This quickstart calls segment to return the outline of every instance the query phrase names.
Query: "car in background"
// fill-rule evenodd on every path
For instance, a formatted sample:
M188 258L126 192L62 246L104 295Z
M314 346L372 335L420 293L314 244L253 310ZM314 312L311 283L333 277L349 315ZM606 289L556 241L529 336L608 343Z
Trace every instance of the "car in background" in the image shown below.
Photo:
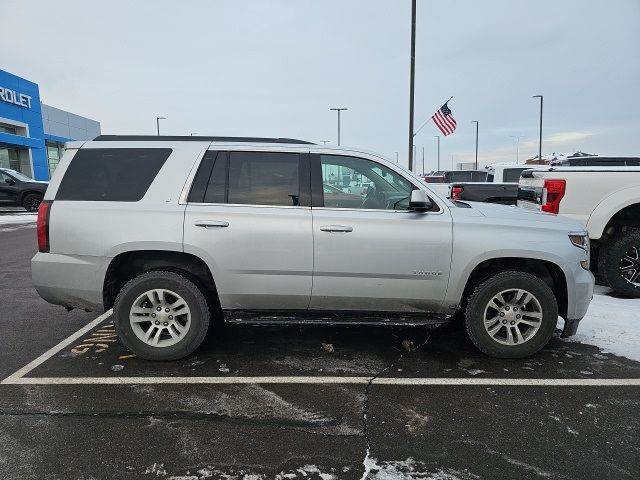
M21 173L11 169L4 168L0 168L0 206L21 206L29 212L36 212L43 198L48 186L48 182L42 181L37 181Z
M608 285L618 293L629 297L640 298L640 167L632 166L570 166L566 167L546 167L523 172L520 181L517 205L521 207L566 217L579 221L588 231L591 244L591 270L599 276L600 281Z
M340 188L324 183L323 186L323 191L325 199L329 199L331 203L337 208L358 208L363 204L364 198L362 195L344 192Z
M496 164L492 165L485 166L488 175L487 178L487 182L498 183L518 183L522 172L535 166L532 165L513 164Z

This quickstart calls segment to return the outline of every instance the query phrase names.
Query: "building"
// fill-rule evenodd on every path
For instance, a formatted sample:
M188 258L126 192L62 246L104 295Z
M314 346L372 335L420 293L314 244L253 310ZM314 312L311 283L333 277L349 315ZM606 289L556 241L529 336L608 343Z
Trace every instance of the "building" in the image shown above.
M37 84L0 69L0 167L10 168L21 172L37 180L48 180L55 169L63 151L65 142L73 140L91 140L100 134L100 123L90 119L43 104L40 102L39 88Z

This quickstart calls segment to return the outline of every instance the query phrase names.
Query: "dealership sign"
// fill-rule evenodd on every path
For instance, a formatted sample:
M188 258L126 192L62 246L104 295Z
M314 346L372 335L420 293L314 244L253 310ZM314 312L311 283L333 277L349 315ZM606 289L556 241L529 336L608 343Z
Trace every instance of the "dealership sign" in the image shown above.
M26 94L18 93L15 91L4 87L0 87L0 100L12 104L26 108L31 108L31 101L32 97Z

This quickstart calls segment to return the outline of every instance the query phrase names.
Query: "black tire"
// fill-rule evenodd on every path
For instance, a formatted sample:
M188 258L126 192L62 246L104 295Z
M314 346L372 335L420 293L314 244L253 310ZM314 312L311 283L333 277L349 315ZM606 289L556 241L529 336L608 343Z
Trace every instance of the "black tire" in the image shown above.
M468 336L473 344L482 352L492 357L501 358L522 358L530 356L541 350L550 340L556 327L558 316L558 307L554 293L543 280L531 274L517 271L504 271L484 280L476 286L467 301L464 314L465 326ZM494 296L508 289L521 289L533 294L539 303L541 309L542 317L539 328L532 336L522 343L515 345L505 345L494 339L487 331L484 325L485 309Z
M640 298L640 277L636 278L632 284L625 275L629 275L640 270L640 229L633 228L620 232L616 235L608 242L600 246L598 265L598 272L605 283L618 293L628 297ZM633 267L631 260L625 260L625 256L632 258L638 257ZM622 267L631 267L621 272Z
M23 198L22 203L23 208L29 212L37 212L39 206L43 199L43 195L35 193L30 193L32 194L28 194Z
M114 322L119 338L125 346L139 357L147 360L162 361L176 360L187 356L194 352L202 343L207 333L210 315L206 298L201 291L192 281L177 273L165 271L151 271L138 276L126 283L117 295L113 309ZM191 323L189 329L181 340L173 345L161 347L148 345L139 338L133 330L129 318L131 308L138 297L148 291L154 289L165 289L174 292L182 297L186 303L191 313Z

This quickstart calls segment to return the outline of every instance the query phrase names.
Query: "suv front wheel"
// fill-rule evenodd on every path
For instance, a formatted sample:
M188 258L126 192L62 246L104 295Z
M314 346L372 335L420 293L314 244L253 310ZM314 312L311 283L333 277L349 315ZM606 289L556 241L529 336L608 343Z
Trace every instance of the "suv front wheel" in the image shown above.
M118 335L123 344L140 358L151 360L165 361L183 358L197 349L204 340L209 324L209 311L206 299L199 288L187 278L174 272L160 271L151 271L138 276L126 283L117 296L113 307L114 321Z
M558 307L554 293L542 279L528 273L513 271L505 271L492 276L476 286L467 303L465 311L465 325L469 338L476 347L487 355L499 358L522 358L535 354L547 344L553 335L558 317Z

